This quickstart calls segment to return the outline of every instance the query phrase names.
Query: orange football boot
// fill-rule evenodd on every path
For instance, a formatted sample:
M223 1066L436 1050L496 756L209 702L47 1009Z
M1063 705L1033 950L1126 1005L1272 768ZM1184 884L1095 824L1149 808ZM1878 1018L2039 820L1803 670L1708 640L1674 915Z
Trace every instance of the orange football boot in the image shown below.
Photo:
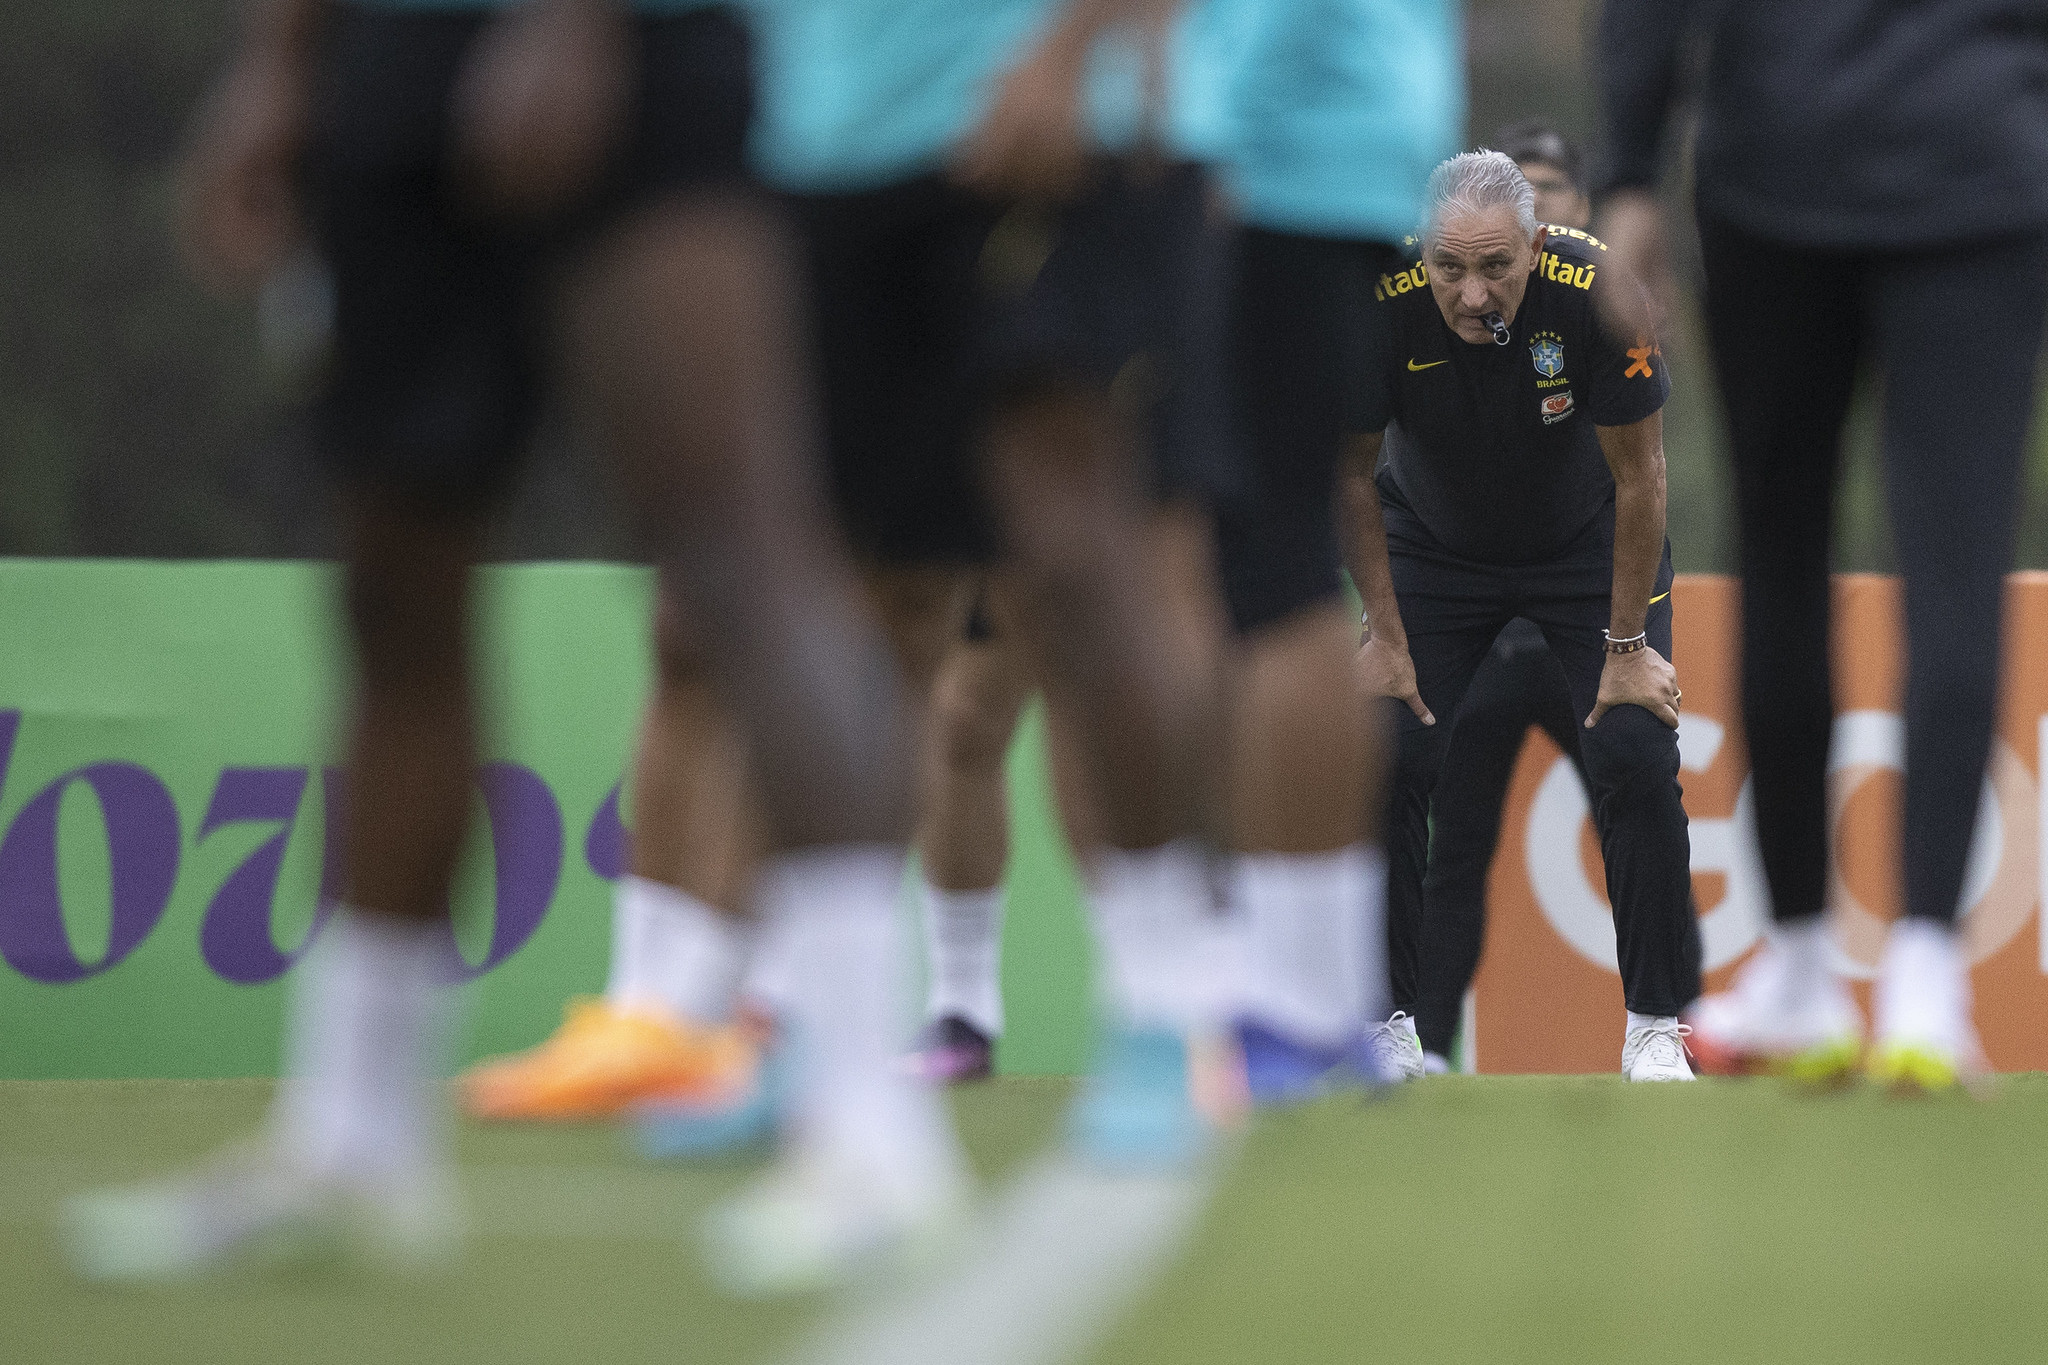
M636 1100L653 1095L713 1094L750 1066L756 1046L753 1036L739 1025L700 1026L653 1009L620 1010L602 998L578 998L567 1004L562 1025L549 1040L525 1052L482 1062L457 1079L462 1108L473 1117L489 1120L589 1120L615 1116Z

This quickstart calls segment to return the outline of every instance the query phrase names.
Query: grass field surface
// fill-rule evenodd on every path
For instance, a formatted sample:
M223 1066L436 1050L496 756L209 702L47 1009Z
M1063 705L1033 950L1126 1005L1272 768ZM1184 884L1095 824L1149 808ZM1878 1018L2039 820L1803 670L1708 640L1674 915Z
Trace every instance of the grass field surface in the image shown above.
M1152 1247L1101 1243L1127 1277L1088 1273L1103 1323L1087 1358L1113 1362L1472 1361L1816 1362L2033 1361L2048 1357L2048 1076L2008 1077L1993 1100L1896 1101L1865 1090L1812 1098L1763 1081L1630 1088L1608 1077L1434 1078L1376 1104L1345 1098L1258 1118ZM88 1289L69 1278L56 1258L49 1220L65 1193L173 1168L248 1130L263 1113L267 1082L0 1082L0 1360L23 1365L98 1362L625 1362L889 1358L943 1365L970 1358L870 1296L740 1305L717 1297L696 1263L691 1236L701 1211L749 1177L752 1166L651 1168L612 1129L464 1129L459 1141L476 1234L462 1269L440 1283L410 1285L318 1272L135 1292ZM960 1128L993 1200L1030 1203L1035 1156L1054 1147L1067 1084L1013 1077L959 1095ZM1090 1239L1121 1216L1115 1199L1069 1193L1067 1206L1041 1202L1036 1221L1061 1237L1069 1284L1029 1257L992 1260L1026 1306L986 1360L1041 1360L1037 1327L1059 1318ZM927 1309L970 1302L943 1279L922 1291ZM829 1342L865 1333L865 1354L832 1355Z

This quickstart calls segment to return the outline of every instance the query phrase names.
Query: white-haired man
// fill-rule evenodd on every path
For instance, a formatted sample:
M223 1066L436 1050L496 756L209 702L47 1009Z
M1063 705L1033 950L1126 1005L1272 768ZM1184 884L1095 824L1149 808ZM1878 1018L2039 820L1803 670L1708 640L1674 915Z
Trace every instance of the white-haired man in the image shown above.
M1582 750L1597 809L1628 1013L1621 1069L1632 1080L1691 1079L1678 1017L1699 993L1700 945L1689 898L1689 841L1677 780L1678 685L1671 663L1671 585L1660 412L1670 388L1663 359L1647 335L1615 336L1594 305L1612 292L1639 301L1640 288L1604 258L1605 247L1580 231L1538 225L1531 186L1509 156L1480 150L1440 164L1429 183L1420 259L1381 280L1376 296L1391 325L1373 330L1387 348L1366 358L1354 421L1363 448L1351 484L1352 570L1367 604L1370 633L1360 664L1371 686L1405 702L1388 833L1395 1006L1412 1011L1428 840L1427 805L1442 764L1448 725L1497 633L1518 615L1538 625L1563 666L1584 731Z

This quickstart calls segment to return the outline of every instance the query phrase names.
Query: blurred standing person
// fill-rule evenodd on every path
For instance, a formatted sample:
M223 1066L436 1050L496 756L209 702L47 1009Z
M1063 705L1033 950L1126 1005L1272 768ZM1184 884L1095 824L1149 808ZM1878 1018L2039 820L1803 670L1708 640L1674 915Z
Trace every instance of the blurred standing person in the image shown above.
M2048 22L2036 0L1965 0L1905 7L1878 0L1735 0L1717 5L1608 0L1599 29L1603 113L1612 160L1601 181L1601 230L1622 263L1654 272L1666 256L1655 188L1683 53L1700 37L1707 49L1694 163L1707 325L1726 407L1741 533L1744 722L1752 761L1759 845L1772 899L1773 927L1730 991L1702 1001L1691 1016L1698 1055L1717 1071L1772 1066L1817 1079L1842 1075L1858 1063L1863 1021L1832 969L1824 913L1829 875L1827 765L1834 710L1830 670L1830 549L1843 423L1861 370L1879 372L1888 499L1903 576L1909 653L1905 699L1904 914L1891 930L1879 967L1869 1074L1894 1088L1941 1090L1983 1064L1973 1021L1968 968L1955 926L1996 713L2002 646L2001 617L2048 290Z
M1173 84L1183 32L1165 33L1174 6L1145 0L832 0L761 7L763 102L756 164L790 199L803 227L831 473L857 549L875 582L905 585L883 612L915 684L926 685L960 627L955 590L969 572L1000 559L1014 594L1017 639L1051 711L1067 719L1102 826L1089 889L1108 1006L1097 1062L1072 1111L1072 1135L1084 1155L1117 1164L1165 1165L1194 1157L1232 1110L1229 1053L1202 1045L1222 1004L1200 968L1211 899L1201 826L1210 762L1204 743L1216 686L1192 572L1208 560L1207 527L1182 498L1162 518L1154 493L1202 488L1224 458L1210 370L1218 361L1210 300L1220 259L1205 172L1178 99L1154 100L1160 64ZM801 1288L904 1222L881 1223L865 1171L809 1167L788 1161L713 1215L714 1268L743 1289ZM795 1065L827 1042L797 1018ZM649 1115L650 1145L660 1151L668 1125Z
M1399 268L1398 245L1418 221L1430 168L1456 147L1464 109L1459 6L1452 0L1239 0L1235 12L1230 186L1241 214L1230 313L1232 388L1249 471L1245 493L1227 504L1218 525L1223 581L1237 641L1232 724L1230 896L1245 933L1248 994L1241 1034L1255 1097L1286 1102L1350 1073L1383 1074L1419 1058L1406 1016L1388 1021L1386 863L1379 836L1383 746L1352 677L1358 630L1343 600L1336 484L1346 436L1346 399L1381 318L1372 298L1377 278Z
M786 927L809 1026L833 1045L805 1096L805 1145L815 1162L862 1173L880 1238L956 1196L961 1170L944 1117L894 1066L895 901L911 812L910 722L888 646L833 535L820 491L790 250L778 215L744 169L752 93L748 35L729 10L652 1L637 15L601 0L538 0L520 5L264 0L200 122L188 163L188 229L195 258L226 284L258 280L309 229L336 281L335 354L319 416L348 528L341 594L356 664L347 746L345 890L294 981L282 1079L266 1131L191 1178L79 1200L66 1218L70 1251L86 1274L117 1279L160 1278L343 1244L406 1268L444 1256L456 1235L439 1069L449 1030L440 987L452 959L447 900L470 809L480 731L471 645L472 568L553 371L590 421L629 495L629 509L684 617L703 624L720 693L746 726L772 848L758 900Z

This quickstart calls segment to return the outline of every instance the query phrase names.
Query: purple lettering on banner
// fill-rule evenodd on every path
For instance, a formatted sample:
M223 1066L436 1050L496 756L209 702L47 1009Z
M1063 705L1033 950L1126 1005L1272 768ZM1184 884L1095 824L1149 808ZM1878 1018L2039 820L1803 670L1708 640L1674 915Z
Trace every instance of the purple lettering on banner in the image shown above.
M470 981L488 972L523 946L538 928L552 902L559 881L563 849L563 827L560 810L549 787L534 771L518 764L495 762L482 765L479 775L491 832L496 889L494 923L489 949L482 961L472 966L461 957L450 926L444 970L450 981Z
M72 770L49 783L23 807L0 842L0 957L28 979L54 984L75 982L114 967L144 941L162 917L176 881L181 838L177 807L165 785L149 770L126 762L100 762ZM99 962L88 964L78 960L65 931L56 846L60 808L65 789L79 780L91 786L100 804L108 842L111 877L111 922L107 952ZM0 713L0 778L4 776L21 713Z
M618 814L622 783L611 788L590 822L584 843L585 860L595 874L608 881L615 881L627 871L628 835Z
M330 910L330 898L323 893L317 899L311 924L300 947L285 953L276 947L272 932L272 917L278 878L308 779L305 767L227 768L221 772L198 835L200 840L224 825L261 821L278 823L279 828L231 873L210 901L199 933L202 957L218 977L239 984L261 984L282 975L313 941Z

